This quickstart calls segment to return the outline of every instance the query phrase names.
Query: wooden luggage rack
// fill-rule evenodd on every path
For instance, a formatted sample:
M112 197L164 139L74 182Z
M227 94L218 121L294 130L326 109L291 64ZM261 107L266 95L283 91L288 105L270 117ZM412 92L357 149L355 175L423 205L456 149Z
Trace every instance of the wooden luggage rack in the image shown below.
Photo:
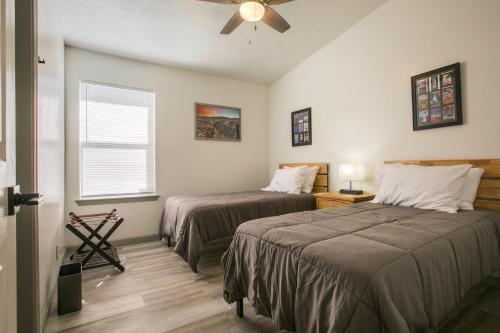
M115 247L108 241L109 238L124 221L118 214L115 208L111 212L85 215L78 215L73 212L69 213L70 218L70 222L66 224L66 228L80 239L82 243L70 258L74 262L80 262L83 269L103 266L112 264L122 272L126 269L120 264L120 260ZM99 233L108 223L113 224L104 236ZM82 228L90 234L86 235L81 232ZM87 245L91 250L84 250ZM92 241L95 238L97 242Z

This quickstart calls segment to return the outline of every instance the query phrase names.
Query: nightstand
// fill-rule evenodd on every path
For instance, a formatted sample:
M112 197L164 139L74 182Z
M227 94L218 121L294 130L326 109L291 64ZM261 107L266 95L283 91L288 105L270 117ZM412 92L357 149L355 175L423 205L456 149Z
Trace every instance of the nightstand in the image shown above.
M324 193L315 193L316 199L316 209L336 207L339 207L372 200L376 195L369 193L365 193L361 195L356 195L342 194L338 192L328 192Z

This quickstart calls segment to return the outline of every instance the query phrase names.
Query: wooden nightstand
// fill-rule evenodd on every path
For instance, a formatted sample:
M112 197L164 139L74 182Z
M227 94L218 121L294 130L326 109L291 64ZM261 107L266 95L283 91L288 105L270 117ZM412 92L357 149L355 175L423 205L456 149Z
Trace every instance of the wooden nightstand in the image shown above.
M315 194L316 198L316 209L336 207L339 207L372 200L376 195L369 193L365 193L361 195L354 195L342 194L338 192L327 192L325 193L319 193Z

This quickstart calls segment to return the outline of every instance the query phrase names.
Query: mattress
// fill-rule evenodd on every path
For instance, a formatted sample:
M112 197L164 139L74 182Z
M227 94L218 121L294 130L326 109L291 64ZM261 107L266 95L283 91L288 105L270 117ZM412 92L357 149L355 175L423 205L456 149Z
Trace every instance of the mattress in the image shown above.
M256 313L270 317L279 328L299 332L429 332L435 330L467 292L500 267L500 214L494 211L484 210L462 212L451 214L412 208L366 203L356 205L291 214L251 221L240 225L222 260L224 271L224 298L229 303L248 297Z
M315 208L315 200L312 194L299 194L301 195L261 191L201 195L187 195L170 197L166 201L160 224L160 238L168 237L173 238L176 242L174 249L190 266L196 273L196 268L205 244L215 240L232 237L238 226L242 223L250 220L295 212L311 210Z

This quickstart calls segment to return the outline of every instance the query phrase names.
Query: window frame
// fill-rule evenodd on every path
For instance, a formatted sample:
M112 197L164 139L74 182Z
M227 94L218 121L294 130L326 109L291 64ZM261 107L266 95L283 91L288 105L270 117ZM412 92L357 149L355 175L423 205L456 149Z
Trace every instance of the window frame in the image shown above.
M121 85L88 80L80 80L78 86L79 91L78 94L78 148L79 152L78 173L78 197L75 201L80 203L104 200L110 200L123 199L132 200L137 198L152 199L156 199L160 196L156 191L157 188L156 179L156 93L150 89L139 88ZM148 111L148 128L153 133L149 133L148 137L151 142L147 144L117 143L82 142L80 135L82 128L81 115L82 85L90 85L117 88L119 89L151 93L153 99L152 104L153 108ZM146 151L151 150L152 158L147 160L154 165L146 167L147 170L152 170L152 190L145 192L107 194L83 195L82 190L82 177L83 173L82 166L82 152L84 147L91 148L96 148L143 149ZM84 99L87 103L87 98Z

